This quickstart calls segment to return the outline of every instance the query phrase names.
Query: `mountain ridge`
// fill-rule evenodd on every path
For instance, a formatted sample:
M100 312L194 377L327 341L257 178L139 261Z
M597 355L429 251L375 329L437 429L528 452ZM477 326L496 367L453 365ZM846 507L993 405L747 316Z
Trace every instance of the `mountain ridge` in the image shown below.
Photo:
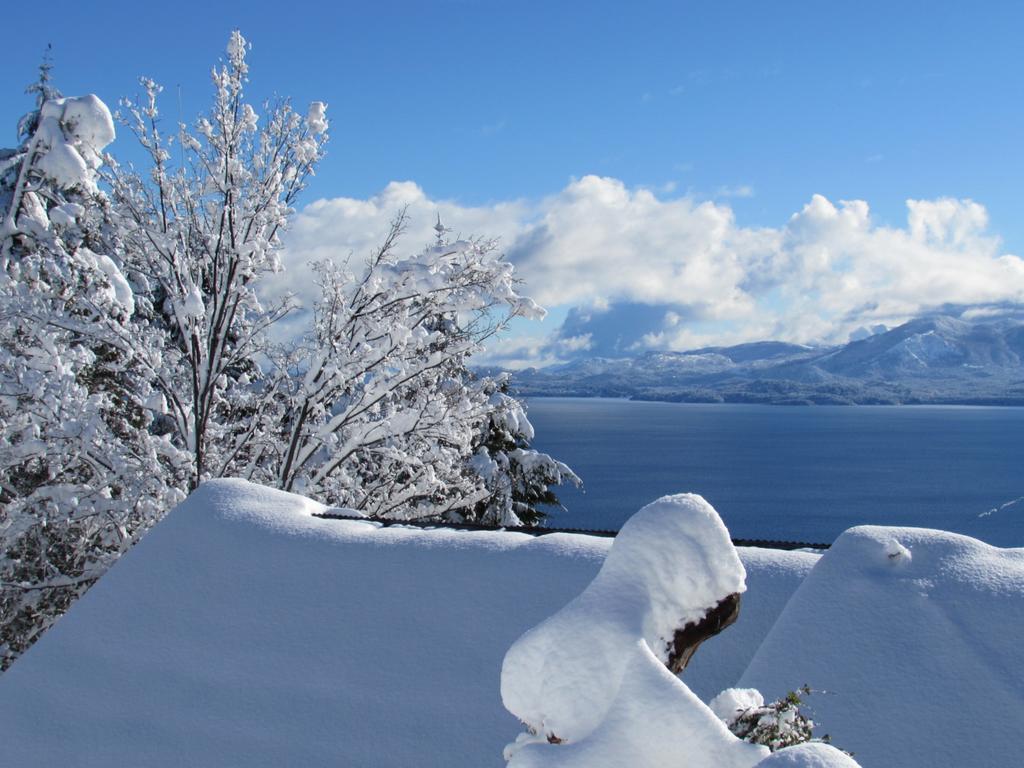
M681 352L648 351L629 356L581 358L552 366L511 372L512 387L522 396L599 396L686 402L725 402L779 404L943 404L1024 405L1024 321L1013 318L970 320L948 315L922 317L841 345L815 347L776 341L763 341L730 346L714 346Z

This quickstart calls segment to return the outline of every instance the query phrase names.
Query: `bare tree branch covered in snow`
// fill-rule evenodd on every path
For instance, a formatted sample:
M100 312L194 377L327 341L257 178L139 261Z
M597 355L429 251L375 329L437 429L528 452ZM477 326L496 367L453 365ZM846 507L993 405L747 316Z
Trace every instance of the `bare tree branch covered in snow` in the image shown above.
M515 316L538 317L544 311L518 293L511 266L498 255L492 241L448 240L439 222L437 242L412 257L397 257L395 248L405 222L404 212L394 220L386 238L359 274L326 262L316 266L323 295L313 310L313 329L308 339L280 362L274 388L284 403L286 434L268 441L277 475L269 479L285 490L295 490L376 516L433 517L519 523L514 504L526 496L503 492L495 477L509 477L509 460L495 455L505 449L527 456L510 433L504 446L487 443L497 425L516 422L520 443L532 439L532 431L517 401L499 392L496 381L470 376L466 360ZM558 503L554 496L543 496L548 484L577 479L567 467L533 451L536 466L530 479L548 478L532 502ZM519 507L526 520L538 513L530 504ZM507 418L515 406L516 419Z
M214 103L209 115L198 120L193 129L180 125L177 138L184 161L178 168L170 164L172 141L161 134L157 104L158 86L150 80L141 81L147 93L141 105L125 101L123 119L150 157L149 178L132 169L116 168L110 179L129 267L140 288L139 314L160 339L144 352L161 400L158 404L162 419L194 461L188 487L193 488L204 478L234 474L250 460L248 449L254 433L263 426L265 398L261 396L259 358L266 352L265 330L288 310L287 305L263 307L257 298L256 286L261 274L279 269L280 236L297 197L321 156L327 138L323 104L315 103L304 118L285 102L266 107L262 116L244 98L246 40L236 31L229 42L227 62L213 71Z

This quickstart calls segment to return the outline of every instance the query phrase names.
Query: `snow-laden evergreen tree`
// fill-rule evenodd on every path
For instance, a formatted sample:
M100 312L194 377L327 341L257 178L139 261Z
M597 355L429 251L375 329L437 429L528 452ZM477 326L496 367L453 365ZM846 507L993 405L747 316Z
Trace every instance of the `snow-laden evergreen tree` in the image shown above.
M474 511L474 518L504 525L534 525L541 522L547 514L544 507L562 507L552 487L569 483L581 487L582 481L568 466L548 455L531 448L535 433L522 402L510 394L507 377L495 379L485 379L484 392L489 394L486 414L477 433L471 463L489 494L478 502Z
M225 63L213 70L214 99L210 112L191 127L179 125L176 146L161 131L156 100L161 87L148 79L141 80L146 94L141 104L124 101L123 119L148 155L149 169L143 174L131 168L116 168L111 180L119 227L123 234L127 266L136 287L138 313L161 332L161 341L143 351L158 397L154 400L165 428L179 446L191 455L190 489L209 476L250 475L261 457L252 453L268 426L265 406L273 402L259 363L269 350L265 330L286 313L288 306L264 307L255 292L261 275L280 269L280 239L296 199L321 156L327 139L325 105L316 101L303 116L285 102L265 105L260 111L245 100L247 42L237 30L230 36Z
M50 84L49 64L42 65L40 81L30 89L38 103L19 123L20 146L0 152L0 581L0 669L29 645L165 510L184 496L174 488L176 452L168 442L150 433L151 416L145 405L146 381L128 343L135 298L121 270L109 217L109 203L96 184L102 151L115 137L109 109L98 97L63 98Z
M566 466L527 448L533 433L519 403L498 389L496 382L471 375L468 358L515 317L538 317L544 313L532 300L519 294L511 266L488 240L450 240L439 220L436 242L413 256L398 256L396 245L405 223L404 213L396 218L382 244L358 272L330 264L318 265L322 295L314 309L313 333L280 366L274 390L284 410L285 439L271 441L263 455L272 455L277 485L375 516L489 521L509 524L538 519L535 503L558 503L547 486L576 478ZM507 429L515 417L526 429ZM492 439L503 434L500 447Z

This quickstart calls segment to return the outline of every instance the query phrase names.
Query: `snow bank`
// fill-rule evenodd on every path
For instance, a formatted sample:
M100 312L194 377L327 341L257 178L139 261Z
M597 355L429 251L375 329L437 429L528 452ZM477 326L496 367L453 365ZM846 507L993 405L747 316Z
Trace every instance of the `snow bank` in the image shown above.
M322 507L299 497L233 481L208 482L159 524L0 679L0 741L4 764L84 766L287 765L443 766L447 768L501 768L500 750L522 727L504 708L498 691L502 657L509 645L588 587L605 561L611 541L563 534L534 538L522 534L410 529L312 518ZM738 623L702 645L682 678L704 700L735 684L757 688L771 700L806 682L817 690L809 701L815 721L865 767L1019 766L1024 718L1024 679L1018 642L1024 631L1024 550L1001 550L962 536L916 529L864 527L848 531L825 556L740 549L747 586ZM513 759L532 762L558 748L560 760L617 750L627 725L642 734L656 725L697 728L707 714L680 692L681 683L660 668L655 645L640 654L636 640L624 650L631 671L606 708L606 727L573 744L524 746ZM762 765L849 767L851 762L834 750L816 745L782 750ZM604 610L647 631L635 611L610 603ZM657 703L667 695L686 702L679 711L662 712ZM662 759L652 735L644 759Z
M534 538L521 534L412 529L310 517L324 508L303 498L235 481L208 482L152 530L30 650L0 678L0 741L4 764L76 766L142 765L153 768L187 765L216 766L348 765L381 767L502 768L501 747L521 731L521 724L503 709L498 679L505 650L524 632L561 608L596 577L611 540L561 534ZM817 559L815 555L741 549L749 586L737 624L703 644L684 674L689 686L713 693L734 684L796 585Z
M725 527L715 511L702 497L689 494L664 497L638 511L622 528L598 575L586 590L556 614L526 634L508 650L501 672L501 692L506 708L536 732L570 742L581 740L603 721L618 692L638 638L643 638L656 657L664 664L676 629L699 621L727 595L745 591L745 572Z
M1024 674L1020 646L1024 630L1024 549L999 549L961 535L921 529L865 526L847 530L824 555L793 596L739 682L758 689L771 699L805 683L817 690L810 703L814 718L839 746L852 752L866 768L889 766L1020 766L1024 728Z
M767 748L738 740L726 727L723 722L656 658L644 640L640 640L629 654L622 683L600 727L579 742L567 744L525 744L513 753L508 768L675 768L752 768L770 753Z
M763 761L757 764L756 768L858 768L858 764L855 760L836 748L822 743L806 743L783 749L774 753ZM891 763L894 767L899 764Z
M768 748L738 739L727 726L735 711L760 706L764 700L756 689L728 689L707 706L666 665L674 633L682 626L702 620L725 597L744 590L744 569L717 513L703 498L690 494L660 498L637 513L623 527L594 582L568 606L517 641L506 656L502 671L503 701L530 729L503 750L510 768L753 768L771 756ZM794 765L857 766L839 751L826 747L810 752L782 756ZM662 653L650 647L651 636Z

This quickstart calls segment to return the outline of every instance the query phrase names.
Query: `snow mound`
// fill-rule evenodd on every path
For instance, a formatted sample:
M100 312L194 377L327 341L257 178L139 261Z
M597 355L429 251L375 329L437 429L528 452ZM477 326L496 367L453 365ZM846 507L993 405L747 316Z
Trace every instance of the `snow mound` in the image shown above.
M805 743L777 751L756 765L756 768L858 768L859 764L852 758L838 749L823 743Z
M600 727L578 742L567 744L526 743L513 751L507 768L692 768L752 768L770 753L766 747L750 744L736 738L719 718L656 658L644 640L639 640L629 655L621 685Z
M63 108L61 118L66 132L74 141L84 143L95 152L99 152L114 141L116 135L111 113L105 103L94 94L88 94L80 97L72 97L56 100Z
M758 690L749 688L728 688L720 693L709 702L708 706L718 718L727 723L733 722L744 712L751 709L756 709L764 705L764 697Z
M506 708L526 723L533 732L571 742L579 741L601 723L618 692L638 638L643 638L656 658L665 663L676 628L701 619L727 595L745 591L745 571L725 527L712 506L697 494L666 496L641 509L622 528L596 578L576 599L518 640L506 654L501 674L501 695Z
M80 97L71 97L48 100L42 105L36 139L42 152L38 162L38 168L62 187L68 188L80 185L95 192L95 172L102 163L101 151L115 139L115 131L111 114L105 103L93 94Z
M1021 663L1020 639L1024 634L1024 549L1000 549L962 535L922 529L866 526L847 530L823 556L792 597L739 682L777 698L805 682L817 691L812 706L814 718L839 747L852 751L865 766L1019 766L1021 758L1021 734L1024 730L1024 667Z

